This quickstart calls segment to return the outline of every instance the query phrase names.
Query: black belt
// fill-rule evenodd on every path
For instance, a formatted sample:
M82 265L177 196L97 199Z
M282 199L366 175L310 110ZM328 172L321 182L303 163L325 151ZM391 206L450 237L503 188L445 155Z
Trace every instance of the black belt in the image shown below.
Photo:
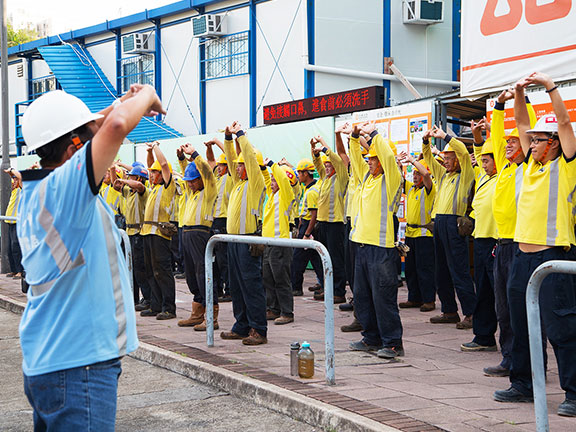
M209 227L202 225L196 225L194 226L184 226L183 228L183 232L195 231L200 230L208 232L210 231L210 227Z
M499 238L497 241L498 245L504 245L513 244L514 242L514 240L509 238Z

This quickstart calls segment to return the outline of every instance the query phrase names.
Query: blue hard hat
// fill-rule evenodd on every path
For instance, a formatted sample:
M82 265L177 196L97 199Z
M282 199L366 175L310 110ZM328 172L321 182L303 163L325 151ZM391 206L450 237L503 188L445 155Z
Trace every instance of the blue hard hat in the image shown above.
M136 161L132 163L132 167L137 167L137 166L141 167L145 167L144 163L143 163L139 161Z
M197 168L195 163L191 162L186 167L184 175L183 180L188 181L194 180L200 177L201 177L200 173Z
M133 168L132 169L129 173L129 175L139 176L148 179L148 172L143 165L137 165L133 164Z

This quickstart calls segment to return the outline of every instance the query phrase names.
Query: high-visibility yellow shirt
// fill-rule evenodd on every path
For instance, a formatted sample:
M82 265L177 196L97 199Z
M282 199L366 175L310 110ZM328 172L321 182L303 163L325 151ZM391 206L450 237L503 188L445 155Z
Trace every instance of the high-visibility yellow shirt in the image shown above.
M203 182L204 188L200 191L192 192L187 202L183 220L180 226L192 226L203 225L208 227L212 226L214 210L214 205L217 195L217 185L216 179L210 166L201 156L197 156L194 160ZM190 190L187 185L186 189Z
M432 215L433 218L436 214L443 214L463 216L466 212L468 206L468 202L474 177L474 170L471 163L470 157L465 145L455 138L450 137L450 141L448 143L455 152L460 164L461 171L448 173L444 167L434 158L430 148L430 143L422 143L422 151L425 161L430 168L432 174L436 180L437 184L437 193Z
M406 181L404 185L406 192L406 223L410 225L425 225L431 222L432 211L437 189L433 183L429 192L424 185L418 188L412 182ZM432 237L432 232L426 228L420 227L414 227L406 226L406 237L416 238L417 237Z
M575 243L574 230L574 220L572 214L573 204L569 202L569 197L572 193L576 179L576 158L569 161L562 155L551 161L542 164L536 161L529 155L528 164L524 172L522 186L519 198L517 218L514 240L521 243L550 246L568 246Z
M494 158L498 173L492 201L493 214L497 229L498 237L506 239L514 239L517 214L517 203L521 188L523 175L526 165L524 162L517 164L506 159L506 141L504 140L505 132L504 122L505 114L504 107L497 104L493 112L491 130L491 134L494 152ZM536 121L536 117L533 106L527 103L531 126L533 127Z
M146 235L153 234L170 240L170 238L162 235L157 226L146 222L150 221L155 222L170 222L172 216L174 204L174 198L176 191L176 183L172 176L168 184L159 184L153 185L146 202L145 209L144 223L141 230L140 235Z
M20 198L21 187L16 187L12 189L8 205L6 211L6 216L16 217L17 215L18 206ZM11 224L15 224L17 221L5 221L6 223Z
M350 164L349 169L350 173L349 174L349 178L348 183L345 200L346 212L346 217L352 219L355 214L355 200L354 195L357 188L359 182L354 173L353 170L352 164Z
M492 199L497 179L497 174L490 176L484 174L475 182L475 193L472 205L473 211L470 216L475 219L475 228L473 234L473 238L492 238L497 239L498 235L496 223L493 216Z
M233 181L231 176L228 173L223 176L220 176L217 180L217 196L216 201L214 207L214 218L227 218L227 211L230 194L233 187Z
M358 216L350 237L353 242L373 245L381 247L393 248L395 242L393 218L395 201L400 190L402 176L396 162L393 151L379 133L372 139L372 143L383 169L384 173L376 176L371 175L367 164L362 157L358 138L350 137L350 149L351 161L354 165L354 170L362 177L359 204Z
M113 211L115 214L119 214L121 210L121 193L116 190L109 184L102 183L100 190L100 194Z
M294 193L289 179L283 169L275 163L272 166L272 173L278 185L279 189L276 193L272 193L270 188L270 193L264 209L262 232L262 237L286 238L290 238L289 218L294 201Z
M333 165L335 172L331 177L327 177L325 168L319 155L313 156L313 161L320 178L322 182L319 188L318 221L327 222L344 222L345 211L344 206L344 198L348 182L348 175L346 167L344 163L338 154L327 148L325 154Z
M144 215L146 203L150 192L147 187L142 194L125 185L122 189L122 193L125 203L125 211L124 215L126 219L126 224L127 226L126 231L128 235L135 235L140 233L141 225L144 220ZM132 225L139 225L137 227Z
M257 161L254 149L244 134L237 138L244 156L247 180L241 180L235 170L230 172L234 185L230 195L228 206L227 227L228 234L251 234L256 232L265 189L264 177ZM224 145L227 160L236 159L236 155L233 140L225 140Z
M318 182L319 181L315 180L305 187L304 191L299 207L299 218L307 221L311 220L311 210L318 210L318 199L319 197Z
M302 188L299 182L298 182L293 186L291 186L292 188L293 193L294 197L294 201L291 207L290 216L289 220L290 224L294 224L295 220L299 215L299 206L300 200L302 196Z

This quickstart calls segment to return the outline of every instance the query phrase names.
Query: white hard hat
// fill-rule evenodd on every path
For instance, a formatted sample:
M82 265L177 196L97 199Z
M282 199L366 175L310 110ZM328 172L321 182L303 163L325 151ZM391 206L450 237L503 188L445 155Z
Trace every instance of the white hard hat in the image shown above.
M540 132L545 133L558 133L558 122L555 114L548 114L541 117L536 123L533 128L527 131L527 133L536 133Z
M28 151L35 150L72 131L94 120L104 117L99 114L93 114L82 100L61 90L56 90L44 94L34 101L26 110L23 116L22 125L22 134L27 146Z

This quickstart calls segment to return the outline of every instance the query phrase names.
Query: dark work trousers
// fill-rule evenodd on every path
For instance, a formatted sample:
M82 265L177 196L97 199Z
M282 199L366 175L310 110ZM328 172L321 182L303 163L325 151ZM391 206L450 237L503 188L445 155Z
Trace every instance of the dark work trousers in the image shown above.
M173 271L179 273L184 272L183 265L183 257L181 244L182 240L182 227L178 227L178 233L171 238L170 245L172 257L172 265ZM170 222L177 226L178 226L178 222Z
M406 237L406 244L410 249L405 258L405 274L408 291L408 301L418 303L431 303L435 302L436 291L434 281L435 266L434 247L434 242L433 237Z
M553 347L557 361L560 384L568 399L576 400L576 291L573 275L554 273L546 277L541 286L539 299L542 322L545 332ZM528 281L535 269L542 263L552 260L566 260L571 258L571 254L566 252L561 247L556 247L533 253L524 253L518 249L515 254L508 286L508 298L510 309L510 315L513 332L512 357L512 364L510 380L513 387L526 395L532 395L532 382L526 304L526 294Z
M193 296L193 302L200 303L204 306L206 305L205 260L206 245L211 236L210 229L204 226L184 226L182 242L183 258L186 280L189 289ZM213 283L213 297L214 305L218 303L217 287Z
M351 249L352 242L349 240L351 229L351 219L347 216L346 229L346 235L344 244L345 246L345 251L346 279L350 288L353 293L354 268L354 258Z
M396 258L398 254L396 248L384 248L371 245L356 244L355 277L354 306L356 317L362 326L363 341L369 345L381 345L385 347L397 347L402 346L402 327L397 304L398 285L396 269Z
M215 259L214 272L214 282L217 284L218 295L229 294L228 281L228 263L227 244L223 242L218 242L214 248ZM226 228L227 218L215 218L212 227L212 232L214 235L227 233Z
M273 246L267 246L264 252L263 261L263 283L266 291L267 305L267 309L279 315L293 317L293 309L294 303L290 276L291 272L292 248Z
M8 224L8 254L10 270L13 273L19 273L23 272L23 268L21 263L22 257L21 250L17 236L16 223Z
M476 306L473 315L473 331L475 336L473 341L480 345L487 346L492 346L496 345L495 335L497 328L497 318L495 308L494 283L494 258L493 254L496 240L492 238L474 238L474 277L476 289Z
M457 227L457 215L436 215L434 229L434 239L436 266L435 278L438 296L441 302L443 313L456 313L458 309L455 297L455 290L461 305L463 314L467 316L473 314L476 302L474 287L469 268L469 260L468 237L463 237L458 234Z
M310 262L316 274L317 278L323 286L323 269L321 260L319 254L313 249L309 249L295 248L293 252L291 277L292 289L294 291L302 291L304 278L303 276L308 262ZM298 238L302 239L309 225L309 221L302 219L301 224L299 227Z
M232 298L234 316L236 321L232 328L232 331L243 336L247 336L251 328L258 332L262 336L266 337L267 333L266 308L266 295L262 281L262 257L252 257L249 250L249 245L244 244L228 243L228 249L230 293Z
M150 309L157 312L165 312L176 313L175 296L175 282L172 270L172 258L170 246L171 241L157 235L151 234L144 236L144 253L146 276L151 288L150 305Z
M508 239L504 242L500 242L496 248L494 260L494 283L495 309L499 327L499 342L502 355L502 361L499 365L506 369L511 369L511 355L513 334L510 322L510 315L507 294L507 286L515 252L518 248L517 243L513 243L511 239Z
M318 222L318 232L319 240L326 248L332 260L333 270L334 292L334 296L344 297L346 290L345 252L346 228L345 223L339 222Z
M398 237L399 225L400 223L398 218L396 214L393 215L394 237L394 242L398 241ZM399 281L400 280L402 271L402 264L400 254L396 254L398 255L396 261L396 269L398 277Z
M144 237L139 234L129 236L132 251L133 275L134 291L133 289L135 305L140 302L140 293L145 300L150 301L151 293L151 289L146 276L146 269L144 255Z

